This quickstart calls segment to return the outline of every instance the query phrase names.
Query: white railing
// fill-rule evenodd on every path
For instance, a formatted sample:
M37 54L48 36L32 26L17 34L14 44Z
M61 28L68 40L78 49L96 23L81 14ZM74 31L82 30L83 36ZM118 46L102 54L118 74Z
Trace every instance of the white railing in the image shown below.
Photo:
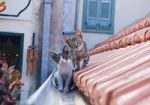
M50 94L51 90L50 92L51 85L50 81L51 83L51 74L46 81L41 85L37 91L32 94L34 95L31 95L25 104L26 105L49 105L48 101L49 101Z

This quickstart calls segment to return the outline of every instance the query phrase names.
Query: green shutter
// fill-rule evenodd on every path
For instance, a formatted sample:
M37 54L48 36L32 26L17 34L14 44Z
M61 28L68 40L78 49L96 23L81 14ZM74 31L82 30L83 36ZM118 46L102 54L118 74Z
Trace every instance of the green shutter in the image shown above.
M88 0L87 3L87 11L86 16L87 14L85 25L87 28L97 28L97 24L98 20L97 22L98 16L98 0Z
M112 25L111 22L111 1L113 0L101 0L99 6L100 4L99 8L100 6L99 20L99 27L101 28L105 28L107 31L109 27L110 29Z
M83 22L82 27L83 25L83 31L86 32L95 32L110 33L112 34L114 30L114 14L115 0L84 0L84 7L83 18Z

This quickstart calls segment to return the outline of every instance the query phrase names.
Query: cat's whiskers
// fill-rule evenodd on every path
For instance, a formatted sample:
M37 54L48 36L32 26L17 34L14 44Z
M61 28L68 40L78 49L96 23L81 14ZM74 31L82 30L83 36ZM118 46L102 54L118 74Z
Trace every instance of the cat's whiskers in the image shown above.
M60 63L64 64L67 63L67 60L66 60L61 57L59 63L62 64Z

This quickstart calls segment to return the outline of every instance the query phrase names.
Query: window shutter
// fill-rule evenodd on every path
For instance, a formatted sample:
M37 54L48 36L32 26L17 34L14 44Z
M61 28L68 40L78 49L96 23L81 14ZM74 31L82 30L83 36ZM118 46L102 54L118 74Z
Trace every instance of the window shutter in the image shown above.
M87 0L87 13L86 14L87 18L86 16L85 26L88 28L95 28L93 29L97 28L98 16L98 0Z
M106 29L107 30L111 28L112 27L111 20L111 1L113 0L100 0L100 5L99 3L100 7L99 5L100 9L99 18L99 27L102 28Z
M82 27L83 25L83 31L86 32L99 32L112 34L114 31L114 14L113 16L114 12L115 0L84 0L84 7L83 18L83 22Z

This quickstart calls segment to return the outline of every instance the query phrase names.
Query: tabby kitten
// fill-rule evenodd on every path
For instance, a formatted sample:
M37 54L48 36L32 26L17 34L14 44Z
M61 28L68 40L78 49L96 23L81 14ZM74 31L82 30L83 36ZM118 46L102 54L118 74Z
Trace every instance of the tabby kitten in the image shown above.
M89 61L88 49L87 48L85 41L83 41L81 32L76 32L76 35L73 37L69 37L65 35L64 34L64 38L67 44L71 49L71 56L74 68L75 72L76 71L80 69L80 63L83 59L82 66L81 68L83 68L81 69L85 68Z
M53 52L50 52L50 55L52 58L57 64L57 68L53 73L53 79L52 84L60 91L66 93L70 91L70 85L73 84L72 81L72 76L73 66L72 62L70 58L70 54L67 46L65 45L62 51L62 53L59 53L57 54Z

